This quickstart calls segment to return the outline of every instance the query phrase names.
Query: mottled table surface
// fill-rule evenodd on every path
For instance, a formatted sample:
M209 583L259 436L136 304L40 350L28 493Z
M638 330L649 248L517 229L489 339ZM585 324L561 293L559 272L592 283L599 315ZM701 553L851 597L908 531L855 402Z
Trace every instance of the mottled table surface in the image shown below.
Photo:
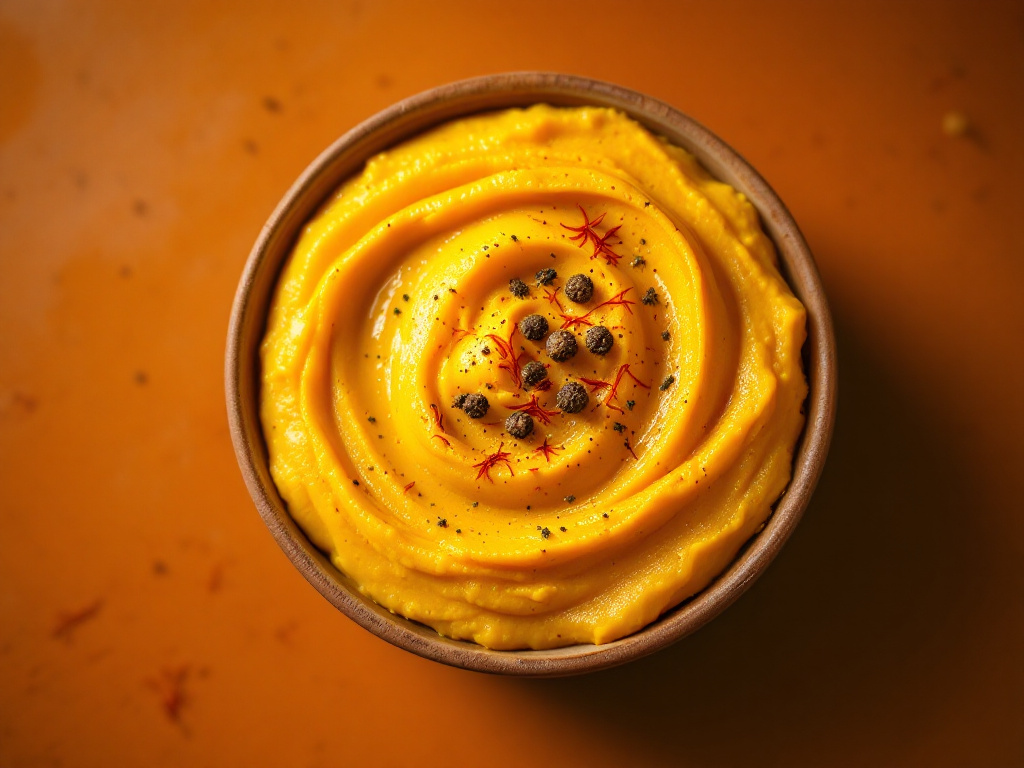
M317 766L322 765L655 766L848 765L1007 766L1024 764L1024 440L1024 6L1021 2L423 3L95 3L22 1L0 3L0 609L0 766ZM457 78L521 69L564 71L613 81L660 97L706 124L750 159L789 205L818 259L837 325L841 373L838 423L829 463L806 518L769 572L736 605L699 633L648 659L589 677L541 681L502 679L446 668L388 646L335 612L294 570L263 527L241 481L227 432L221 367L230 301L246 255L262 224L291 180L336 136L397 99Z

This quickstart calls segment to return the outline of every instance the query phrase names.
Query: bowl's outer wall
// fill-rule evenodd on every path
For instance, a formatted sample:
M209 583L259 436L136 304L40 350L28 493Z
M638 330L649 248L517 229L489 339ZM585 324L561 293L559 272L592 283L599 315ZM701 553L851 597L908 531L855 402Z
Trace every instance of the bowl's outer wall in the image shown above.
M243 476L261 516L280 546L308 581L335 606L366 629L397 646L442 663L478 671L533 676L569 675L606 668L652 653L698 629L735 601L767 567L800 520L823 468L835 418L836 358L831 316L812 255L792 216L764 180L733 150L697 122L664 103L625 88L585 78L551 73L510 73L457 82L405 99L354 128L321 154L296 181L266 223L248 258L232 309L226 357L226 391L231 434ZM596 105L620 109L669 141L690 151L713 175L744 193L758 210L765 229L776 245L783 273L808 312L808 338L803 351L808 379L807 423L794 460L793 479L763 530L748 543L727 571L702 592L636 634L602 646L580 645L546 651L495 651L470 643L443 638L431 629L399 617L369 600L315 548L291 519L271 479L259 417L259 349L271 294L284 262L304 224L343 181L359 171L369 157L435 125L472 113L543 102L561 106Z

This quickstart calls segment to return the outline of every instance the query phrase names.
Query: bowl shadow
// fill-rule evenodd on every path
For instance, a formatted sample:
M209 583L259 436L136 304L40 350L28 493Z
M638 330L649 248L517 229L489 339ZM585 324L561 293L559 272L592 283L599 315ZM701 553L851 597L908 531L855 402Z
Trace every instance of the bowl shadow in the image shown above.
M626 666L581 677L514 682L571 714L593 722L596 702L600 702L598 741L616 741L637 756L636 765L748 765L841 764L863 765L869 750L905 745L930 729L934 707L950 705L936 685L936 669L955 659L970 658L972 614L979 610L975 596L989 569L984 547L964 548L964 541L983 534L971 528L969 481L958 473L957 439L946 426L917 409L911 393L900 390L899 373L872 355L871 339L860 337L835 304L840 401L829 461L803 520L773 565L747 594L709 625L666 650ZM891 753L880 750L875 757L892 760Z

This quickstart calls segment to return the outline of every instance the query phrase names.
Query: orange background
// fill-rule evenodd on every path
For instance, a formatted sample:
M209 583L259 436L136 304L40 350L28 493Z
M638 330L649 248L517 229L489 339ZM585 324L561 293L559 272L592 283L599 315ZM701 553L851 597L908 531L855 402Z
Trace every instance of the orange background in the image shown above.
M1024 3L724 2L307 3L91 3L23 1L0 4L0 766L88 766L451 766L1021 765L1024 761L1024 613L1022 489L1024 414ZM788 203L816 255L837 323L841 371L839 418L829 464L805 520L768 573L725 616L668 650L629 666L581 678L543 681L503 679L446 668L388 646L335 612L294 570L263 527L246 493L230 446L223 399L222 360L230 302L248 250L279 197L308 162L342 132L397 99L467 75L543 68L606 79L652 94L694 116L747 156ZM966 135L946 135L942 117L954 109L969 119Z

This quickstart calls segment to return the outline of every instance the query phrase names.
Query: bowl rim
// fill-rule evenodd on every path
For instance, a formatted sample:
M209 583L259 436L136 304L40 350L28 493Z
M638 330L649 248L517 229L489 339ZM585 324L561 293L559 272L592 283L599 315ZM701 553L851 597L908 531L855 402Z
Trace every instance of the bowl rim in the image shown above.
M767 182L731 147L695 120L666 103L623 86L579 76L547 72L512 72L452 82L405 98L350 129L321 153L293 183L264 225L248 257L231 308L225 359L225 389L231 438L244 481L262 519L291 562L326 599L356 623L390 643L428 659L470 670L532 677L569 675L599 670L640 658L678 641L715 618L749 588L773 560L802 517L822 471L832 435L836 404L837 365L833 324L817 267L795 220ZM794 454L793 475L764 527L743 546L728 568L699 593L671 609L634 634L603 645L574 645L552 650L501 651L443 637L370 601L315 547L291 519L270 477L258 410L258 347L264 331L269 295L301 227L335 189L376 153L441 123L464 115L536 103L606 106L621 110L654 132L691 152L712 175L742 191L759 211L762 225L775 244L784 277L807 311L807 338L803 350L808 386L805 425Z

